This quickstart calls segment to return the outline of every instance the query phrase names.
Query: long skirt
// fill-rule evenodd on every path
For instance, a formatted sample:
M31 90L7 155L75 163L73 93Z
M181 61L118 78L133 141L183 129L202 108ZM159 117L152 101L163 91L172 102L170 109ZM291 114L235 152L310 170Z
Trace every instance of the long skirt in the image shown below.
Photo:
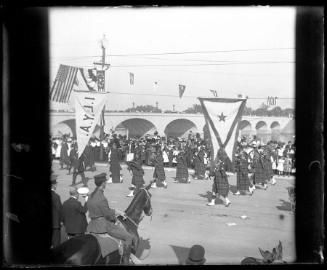
M113 184L114 183L120 183L120 173L121 167L118 161L112 162L114 161L110 162L110 171Z
M228 179L226 178L215 178L214 181L212 188L212 192L216 194L218 194L224 197L227 197L229 192L229 186Z
M260 166L257 166L254 168L254 172L253 177L254 183L258 184L262 184L262 185L266 183L266 178L265 180L266 175L264 171L264 168Z
M189 175L187 167L183 164L178 163L177 165L176 174L176 180L183 183L186 183L188 179Z
M153 173L153 178L159 180L161 182L165 180L166 178L164 168L161 164L161 166L156 165L158 166L155 166L154 175Z
M237 174L237 190L242 191L248 191L249 187L252 186L249 179L247 171L241 172L243 171L238 171Z

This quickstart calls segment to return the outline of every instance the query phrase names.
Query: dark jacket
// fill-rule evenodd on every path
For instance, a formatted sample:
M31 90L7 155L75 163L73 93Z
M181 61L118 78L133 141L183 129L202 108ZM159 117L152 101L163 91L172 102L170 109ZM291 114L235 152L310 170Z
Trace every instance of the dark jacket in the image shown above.
M51 192L52 202L52 228L54 229L58 229L60 228L60 224L62 221L62 214L63 212L62 205L60 197L56 192L52 190Z
M66 231L66 233L76 234L81 233L85 233L87 226L86 211L87 213L87 203L83 207L81 203L81 202L76 199L72 197L71 197L63 203L63 221Z

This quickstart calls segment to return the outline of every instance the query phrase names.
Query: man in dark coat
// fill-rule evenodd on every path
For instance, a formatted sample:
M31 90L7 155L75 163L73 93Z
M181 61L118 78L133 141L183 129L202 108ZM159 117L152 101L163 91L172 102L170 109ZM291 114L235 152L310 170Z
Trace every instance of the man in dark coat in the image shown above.
M69 168L69 162L68 149L68 145L65 138L64 140L63 138L63 140L60 152L60 165L62 170L63 168L64 163L67 167L68 170Z
M228 177L224 168L224 164L221 160L217 160L219 161L213 166L212 167L209 175L214 177L214 182L212 188L212 196L211 201L206 205L211 206L215 205L215 201L216 197L217 194L221 196L223 198L225 207L226 206L227 208L231 203L228 198L229 188L229 186Z
M77 147L77 146L74 142L72 145L72 148L69 155L70 163L68 174L70 174L72 168L79 166L77 164L78 160Z
M55 191L56 191L57 183L57 176L52 174L51 179L51 188L52 208L52 246L50 247L54 248L60 244L61 242L61 227L63 219L63 212L62 205L60 197Z
M76 236L82 235L86 232L87 224L86 214L87 210L87 205L86 203L87 197L85 197L85 202L83 206L79 200L79 194L76 188L75 187L70 189L69 194L70 192L70 198L63 203L63 222L68 238Z
M87 187L87 181L84 173L85 169L84 160L84 154L82 154L77 160L74 167L73 172L72 186L76 185L76 178L78 174L80 174L82 178L82 182L85 187Z

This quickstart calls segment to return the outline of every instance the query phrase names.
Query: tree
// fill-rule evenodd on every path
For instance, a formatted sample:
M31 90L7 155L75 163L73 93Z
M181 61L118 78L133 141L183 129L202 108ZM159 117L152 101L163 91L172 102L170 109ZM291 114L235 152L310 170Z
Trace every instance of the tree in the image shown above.
M187 108L185 111L182 112L187 113L191 113L189 114L193 113L191 114L202 113L200 114L204 113L202 111L202 106L198 104L193 104L192 107Z

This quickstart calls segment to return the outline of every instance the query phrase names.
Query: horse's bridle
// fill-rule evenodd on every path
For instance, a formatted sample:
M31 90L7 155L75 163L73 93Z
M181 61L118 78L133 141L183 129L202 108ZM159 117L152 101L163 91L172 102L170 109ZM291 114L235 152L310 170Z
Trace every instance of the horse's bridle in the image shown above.
M126 214L125 212L125 218L127 218L130 222L136 226L136 228L138 228L138 224L127 215ZM150 196L148 192L145 188L140 188L143 189L145 191L147 196L145 204L146 205L150 199ZM142 212L142 216L140 218L140 222L143 218L143 210ZM152 210L151 212L151 221L152 219Z

